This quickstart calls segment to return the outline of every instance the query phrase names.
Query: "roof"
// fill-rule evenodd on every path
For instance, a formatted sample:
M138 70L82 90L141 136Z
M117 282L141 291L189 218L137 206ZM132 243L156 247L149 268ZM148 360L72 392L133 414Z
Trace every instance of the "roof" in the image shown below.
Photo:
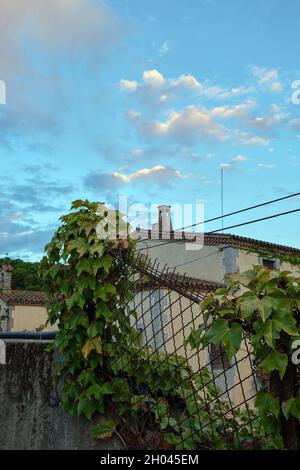
M156 281L152 279L149 279L142 282L137 282L135 286L135 291L137 292L155 288L168 289L172 289L176 290L176 287L180 287L184 289L194 290L196 292L208 293L214 291L219 288L224 287L226 285L219 283L176 274L174 277L170 272L170 276L166 275L166 280L162 279L161 282Z
M2 264L0 265L0 269L1 269L6 272L11 272L13 271L13 267L9 264Z
M277 244L251 238L231 234L211 233L202 233L178 231L164 232L160 233L156 230L141 229L137 233L141 239L149 239L159 241L175 240L193 243L198 242L208 246L229 247L237 248L242 250L259 252L271 255L292 256L300 256L300 249L284 245Z
M8 305L15 306L19 305L30 306L45 306L47 302L47 298L43 292L34 291L18 290L5 291L1 290L0 293L0 299L4 300Z

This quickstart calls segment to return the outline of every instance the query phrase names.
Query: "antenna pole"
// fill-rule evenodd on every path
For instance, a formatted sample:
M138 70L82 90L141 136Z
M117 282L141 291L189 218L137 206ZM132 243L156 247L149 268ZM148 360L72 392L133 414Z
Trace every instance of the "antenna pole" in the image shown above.
M223 234L224 222L224 189L224 181L223 172L223 168L221 168L221 207L222 225L222 232Z

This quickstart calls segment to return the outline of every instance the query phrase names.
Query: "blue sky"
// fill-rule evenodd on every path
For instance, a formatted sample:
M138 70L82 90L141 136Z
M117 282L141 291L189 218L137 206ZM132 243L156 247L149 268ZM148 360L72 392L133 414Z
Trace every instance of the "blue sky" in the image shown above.
M114 0L103 2L99 0L2 0L0 8L0 79L6 83L6 105L0 105L0 167L1 175L0 200L0 253L31 259L38 259L57 226L59 216L67 211L72 200L79 198L115 203L119 194L128 196L129 202L178 204L204 202L205 219L220 214L220 167L224 170L224 208L227 212L299 191L300 147L300 106L292 102L293 82L300 79L300 69L298 57L300 3L293 0L185 0ZM296 214L233 230L237 234L299 247L300 214ZM298 198L228 219L228 225L300 207ZM206 231L220 228L220 223L205 226Z

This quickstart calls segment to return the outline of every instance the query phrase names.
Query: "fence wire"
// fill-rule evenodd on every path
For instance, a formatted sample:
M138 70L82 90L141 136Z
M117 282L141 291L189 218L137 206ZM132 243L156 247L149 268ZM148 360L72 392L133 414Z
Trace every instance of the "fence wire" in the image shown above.
M204 321L199 305L206 296L220 285L190 278L182 275L140 255L134 258L127 258L122 255L125 263L130 264L134 271L134 296L127 306L132 326L132 340L127 349L135 348L135 357L139 360L131 365L133 385L137 399L133 405L139 412L139 439L144 445L147 434L159 436L151 447L185 449L227 449L236 448L253 449L258 447L262 434L257 417L254 411L254 400L260 386L260 382L248 338L243 338L241 350L229 361L224 350L218 347L202 347L193 350L187 340L191 332L199 327Z

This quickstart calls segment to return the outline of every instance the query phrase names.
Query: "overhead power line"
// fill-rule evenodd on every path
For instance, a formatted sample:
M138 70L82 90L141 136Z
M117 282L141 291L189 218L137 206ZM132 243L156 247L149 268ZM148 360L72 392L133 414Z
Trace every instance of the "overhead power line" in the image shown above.
M295 213L300 211L300 208L280 213L256 219L241 223L229 226L215 230L214 231L206 232L207 235L216 233L221 231L239 227L259 222L271 219L290 214ZM172 240L169 240L163 243L153 245L136 250L137 251L141 251L147 249L151 249L160 246L180 241L180 239L176 239Z
M201 225L222 219L241 213L248 211L268 205L285 200L298 196L300 196L300 192L297 192L292 194L271 200L258 204L234 211L223 215L208 219L204 221L197 222L193 224L177 229L174 230L174 232L180 231L184 231L185 229L192 228L196 226ZM144 241L149 239L142 239L137 241L138 243Z

